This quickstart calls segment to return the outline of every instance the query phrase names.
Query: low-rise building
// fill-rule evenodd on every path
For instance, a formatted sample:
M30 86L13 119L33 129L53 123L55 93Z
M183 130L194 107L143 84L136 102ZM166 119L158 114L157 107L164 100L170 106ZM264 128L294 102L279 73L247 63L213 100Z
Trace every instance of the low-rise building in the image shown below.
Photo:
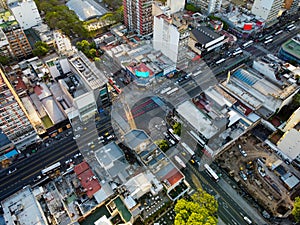
M283 61L279 59L275 56L270 54L267 55L260 58L255 59L252 66L254 69L262 74L267 78L273 82L280 84L278 85L283 85L283 83L281 80L280 72L281 66L283 63Z
M165 153L160 150L157 145L153 143L151 139L144 131L140 130L132 130L123 136L125 141L129 147L135 151L143 165L151 171L155 176L160 183L152 184L153 191L157 193L162 189L162 185L166 188L168 196L171 200L175 201L188 191L189 185L186 183L184 174L169 160ZM180 192L177 192L177 186L181 186L182 188Z
M2 201L1 203L4 213L4 217L6 225L25 224L34 224L47 225L49 224L42 210L41 206L36 199L30 187L26 185L26 187L20 190Z
M228 80L221 83L221 87L233 96L238 99L246 106L260 115L265 118L268 118L285 105L291 102L292 98L296 93L299 87L295 84L290 84L286 86L282 86L274 84L250 69L240 68L231 74L229 82Z
M277 146L282 152L284 154L291 160L295 160L300 161L300 150L298 146L299 146L300 142L300 132L297 130L293 128L289 130L285 132L285 133L277 143Z
M68 55L72 54L74 50L71 43L70 39L59 30L55 30L53 33L53 34L55 41L56 45L55 45L57 49L57 52L62 55Z
M243 11L236 9L237 10L232 10L229 12L223 12L217 15L229 25L229 31L235 35L240 38L248 38L250 35L254 34L262 29L265 25L265 20L261 18L250 13L248 10L244 9Z
M300 64L300 36L298 33L298 35L287 41L282 45L279 51L279 57L284 60L290 62L291 64L295 64L293 62Z
M195 52L199 55L204 55L218 47L222 46L224 43L225 36L219 34L215 32L209 28L204 26L203 26L195 28L191 31L190 36L188 42L188 46Z
M25 30L42 23L42 20L37 7L34 0L22 0L20 1L12 0L8 2L8 6L11 11L15 17L19 24L22 29Z

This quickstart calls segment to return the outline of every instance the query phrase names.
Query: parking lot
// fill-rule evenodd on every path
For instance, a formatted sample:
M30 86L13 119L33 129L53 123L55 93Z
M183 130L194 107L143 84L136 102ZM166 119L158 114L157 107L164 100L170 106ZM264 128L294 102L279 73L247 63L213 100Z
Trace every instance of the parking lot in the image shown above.
M282 174L281 171L286 172L292 172L295 176L299 177L299 172L295 170L292 166L285 163L269 146L262 142L251 133L247 133L239 139L217 158L217 162L237 186L234 185L234 188L238 188L240 194L250 200L254 207L256 207L268 219L270 215L277 216L283 216L291 209L293 204L290 198L293 192L297 190L297 186L291 190L286 187L281 179Z

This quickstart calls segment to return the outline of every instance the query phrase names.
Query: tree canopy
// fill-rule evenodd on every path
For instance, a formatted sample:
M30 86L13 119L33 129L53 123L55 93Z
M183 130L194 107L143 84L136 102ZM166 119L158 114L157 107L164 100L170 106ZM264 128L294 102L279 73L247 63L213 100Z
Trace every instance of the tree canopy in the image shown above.
M197 225L216 225L218 221L217 218L218 203L213 196L200 189L196 193L191 196L192 200L190 201L183 199L178 200L175 206L176 217L175 218L174 225L186 225L190 224Z
M96 49L96 46L94 42L91 42L91 43L86 40L82 40L82 41L76 43L76 47L85 54L88 58L93 59L95 59L98 55L99 57L99 53Z
M174 134L178 135L179 137L181 134L181 123L177 122L173 125Z
M44 56L48 53L50 49L47 43L41 41L37 41L34 46L35 48L33 50L33 54L36 56Z
M120 7L121 5L122 7L122 3L123 1L121 0L103 0L102 2L106 4L107 4L108 7L114 9L114 10Z
M8 65L10 61L10 58L9 57L0 55L0 64L3 65Z
M297 223L298 222L300 221L300 198L299 196L295 198L294 207L292 211L292 215L293 215Z
M164 152L165 152L170 148L167 141L163 139L161 140L157 140L156 143L160 149Z
M59 1L57 0L35 0L35 1L40 12L46 13L45 14L45 20L51 29L58 29L62 30L65 34L69 36L73 34L77 34L79 36L83 38L87 38L89 35L87 31L84 26L84 22L80 21L77 15L65 5Z
M187 3L185 7L186 9L187 10L193 12L200 12L200 9L192 4L191 3Z

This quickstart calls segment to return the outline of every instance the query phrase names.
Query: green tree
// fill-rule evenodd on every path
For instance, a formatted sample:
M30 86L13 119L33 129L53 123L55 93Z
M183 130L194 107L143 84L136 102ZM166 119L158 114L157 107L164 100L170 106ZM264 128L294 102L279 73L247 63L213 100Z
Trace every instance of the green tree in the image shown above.
M192 4L188 3L187 2L185 9L186 7L186 10L193 12L199 12L200 10Z
M298 222L300 221L300 198L299 196L295 198L294 207L292 211L292 215L293 215L297 223Z
M298 93L294 95L292 101L292 105L296 107L294 108L298 108L300 105L300 94Z
M115 10L121 6L122 6L122 0L103 0L102 2L108 5L108 7L113 9L114 10Z
M162 151L164 152L168 150L170 148L167 141L163 139L159 140L158 140L155 142Z
M10 60L10 58L6 56L1 56L0 54L0 64L3 65L8 65Z
M178 135L179 137L181 134L181 123L177 122L173 125L174 134Z
M76 34L82 38L86 38L90 36L88 32L84 26L84 22L80 21L77 15L65 5L64 6L64 2L57 0L35 0L39 10L41 13L41 11L45 13L45 20L49 27L53 29L61 29L64 34L69 35Z
M36 56L44 56L48 53L50 49L47 43L41 41L37 41L34 46L33 53Z
M175 206L176 217L175 218L174 225L185 225L189 224L202 225L216 225L218 221L216 212L218 208L218 204L214 197L202 190L200 188L196 193L192 195L192 201L190 201L183 199L178 200Z

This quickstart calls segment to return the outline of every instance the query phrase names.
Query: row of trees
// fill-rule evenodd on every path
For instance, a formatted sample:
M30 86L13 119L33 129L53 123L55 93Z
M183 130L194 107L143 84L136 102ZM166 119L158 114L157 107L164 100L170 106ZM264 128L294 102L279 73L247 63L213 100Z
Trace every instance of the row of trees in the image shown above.
M84 22L80 21L74 11L70 10L66 5L57 0L35 0L36 3L38 8L41 13L41 14L45 14L45 20L51 29L61 29L65 34L69 36L73 35L77 35L82 38L88 38L89 34L87 30L86 30L84 26Z
M175 218L174 225L186 225L190 224L201 225L217 225L218 221L217 217L218 203L214 197L203 190L199 189L196 193L191 196L191 200L182 199L178 200L175 206L176 217Z

